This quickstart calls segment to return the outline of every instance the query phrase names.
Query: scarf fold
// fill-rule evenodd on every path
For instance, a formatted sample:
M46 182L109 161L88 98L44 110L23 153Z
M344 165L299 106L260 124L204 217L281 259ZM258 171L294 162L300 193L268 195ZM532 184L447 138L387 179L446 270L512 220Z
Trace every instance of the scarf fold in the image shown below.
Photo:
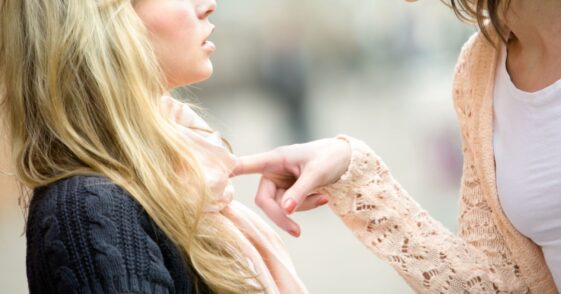
M229 228L250 264L252 270L254 270L262 284L266 286L266 293L293 294L308 293L307 289L298 276L284 243L277 233L255 213L234 198L234 189L229 176L235 166L236 158L225 146L219 133L211 130L207 123L186 104L168 96L163 96L160 101L160 109L164 115L170 115L182 133L198 146L194 151L211 192L211 204L205 209L205 213L215 213L219 221Z

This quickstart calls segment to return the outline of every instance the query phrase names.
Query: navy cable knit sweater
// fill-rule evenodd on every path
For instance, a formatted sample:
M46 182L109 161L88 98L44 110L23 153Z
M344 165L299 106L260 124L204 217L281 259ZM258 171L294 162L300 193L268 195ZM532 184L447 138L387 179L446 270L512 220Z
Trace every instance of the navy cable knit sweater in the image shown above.
M172 293L194 293L197 286L202 293L210 293L208 288L192 268L183 259L179 250L154 223L140 205L124 190L106 178L97 175L73 176L34 190L34 194L31 202L26 230L27 242L27 274L30 293L153 293L157 294Z

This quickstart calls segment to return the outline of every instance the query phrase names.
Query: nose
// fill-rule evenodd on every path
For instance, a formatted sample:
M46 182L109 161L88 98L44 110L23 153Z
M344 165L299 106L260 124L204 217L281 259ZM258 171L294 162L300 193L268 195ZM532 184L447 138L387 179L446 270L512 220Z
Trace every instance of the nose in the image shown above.
M216 6L217 6L216 0L207 0L205 1L200 1L203 2L199 4L197 8L197 14L200 19L204 19L206 18L216 10Z

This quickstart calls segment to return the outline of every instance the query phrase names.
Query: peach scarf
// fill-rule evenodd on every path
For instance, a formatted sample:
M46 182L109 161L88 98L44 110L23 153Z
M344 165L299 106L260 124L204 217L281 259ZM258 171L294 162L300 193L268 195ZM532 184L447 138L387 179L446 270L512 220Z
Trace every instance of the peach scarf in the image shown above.
M267 287L266 293L288 293L293 294L308 293L306 287L298 277L285 245L276 232L256 214L238 201L234 200L234 188L228 176L235 166L235 157L224 145L218 132L210 133L196 130L200 129L211 130L207 123L191 109L188 105L168 96L162 96L161 105L164 114L171 115L184 135L199 146L197 156L208 184L212 192L212 205L207 209L207 213L216 213L219 218L226 226L230 228L259 278L262 283Z

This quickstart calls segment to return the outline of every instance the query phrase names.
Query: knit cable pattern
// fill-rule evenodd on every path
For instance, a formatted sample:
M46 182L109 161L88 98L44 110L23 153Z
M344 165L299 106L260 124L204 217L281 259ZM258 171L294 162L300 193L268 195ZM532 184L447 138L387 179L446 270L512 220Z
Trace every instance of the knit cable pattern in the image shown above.
M166 265L160 246L161 240L155 240L146 214L138 203L131 198L125 191L105 178L97 176L75 176L36 190L31 204L27 228L27 267L30 293L153 293L160 294L175 293L174 281Z

